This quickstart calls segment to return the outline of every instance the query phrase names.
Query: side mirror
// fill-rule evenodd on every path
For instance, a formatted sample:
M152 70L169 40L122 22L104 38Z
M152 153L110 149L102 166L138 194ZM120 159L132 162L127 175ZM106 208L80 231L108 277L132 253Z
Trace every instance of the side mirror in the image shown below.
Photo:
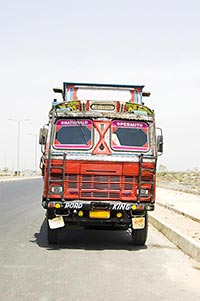
M157 135L157 140L156 138L157 146L157 151L158 155L162 155L163 153L163 136L162 129L160 128L158 128L156 129L160 131L159 135Z
M45 145L47 140L48 129L44 127L40 129L39 136L39 144L41 145Z
M150 97L151 93L146 91L147 92L143 91L145 92L142 92L142 96L145 97Z
M53 88L53 91L56 93L61 93L62 95L63 91L61 88Z

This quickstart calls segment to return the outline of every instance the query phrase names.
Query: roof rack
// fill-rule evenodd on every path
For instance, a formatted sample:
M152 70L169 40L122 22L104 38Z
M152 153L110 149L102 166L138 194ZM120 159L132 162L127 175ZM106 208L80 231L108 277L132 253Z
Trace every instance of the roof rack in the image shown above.
M101 90L117 91L121 92L122 91L126 91L130 92L130 99L128 99L129 102L133 102L139 104L143 104L142 100L142 96L150 96L150 92L143 92L144 85L138 85L110 84L84 83L64 82L63 85L63 91L62 89L54 88L54 92L58 93L62 93L64 102L65 101L75 101L79 100L77 92L79 91L77 90Z

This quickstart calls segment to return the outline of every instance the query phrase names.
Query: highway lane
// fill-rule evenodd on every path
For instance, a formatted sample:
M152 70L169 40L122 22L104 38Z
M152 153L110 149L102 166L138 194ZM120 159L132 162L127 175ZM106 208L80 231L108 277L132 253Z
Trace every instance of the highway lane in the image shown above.
M0 229L0 295L2 300L76 300L116 300L185 300L190 299L195 301L200 299L200 290L199 286L200 272L199 265L179 250L154 228L150 226L148 239L145 247L139 248L131 245L131 239L128 232L92 231L71 230L63 233L60 245L53 247L48 244L45 231L45 213L41 206L42 179L5 183L0 183L0 204L1 208Z

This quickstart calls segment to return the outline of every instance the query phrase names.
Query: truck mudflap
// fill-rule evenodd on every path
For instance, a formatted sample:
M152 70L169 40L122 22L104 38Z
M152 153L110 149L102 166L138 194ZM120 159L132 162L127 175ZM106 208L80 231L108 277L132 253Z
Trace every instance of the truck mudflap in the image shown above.
M143 205L139 204L116 202L89 202L49 202L47 206L47 215L49 226L52 229L62 228L62 227L73 224L91 226L105 226L122 227L137 229L143 229L145 226L145 220L144 216L146 212L151 204L147 204Z

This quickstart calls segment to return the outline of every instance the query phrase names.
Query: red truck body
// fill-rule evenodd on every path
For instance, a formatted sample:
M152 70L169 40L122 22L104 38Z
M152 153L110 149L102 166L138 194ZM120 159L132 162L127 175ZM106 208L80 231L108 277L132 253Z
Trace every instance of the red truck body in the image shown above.
M53 244L58 242L60 233L71 226L110 229L131 229L133 243L137 245L144 245L147 237L148 219L148 210L154 210L155 198L156 169L157 155L162 152L162 135L156 137L155 116L154 111L143 105L142 96L148 96L143 90L144 86L72 83L64 83L63 90L55 89L55 92L62 92L63 102L54 101L52 108L49 113L49 124L40 131L40 142L43 146L41 162L41 167L44 180L42 203L47 212L47 227L48 241ZM99 98L97 91L120 93L119 99ZM87 98L87 91L92 91L96 99ZM80 99L79 91L82 92L83 98ZM126 99L122 99L125 93Z

